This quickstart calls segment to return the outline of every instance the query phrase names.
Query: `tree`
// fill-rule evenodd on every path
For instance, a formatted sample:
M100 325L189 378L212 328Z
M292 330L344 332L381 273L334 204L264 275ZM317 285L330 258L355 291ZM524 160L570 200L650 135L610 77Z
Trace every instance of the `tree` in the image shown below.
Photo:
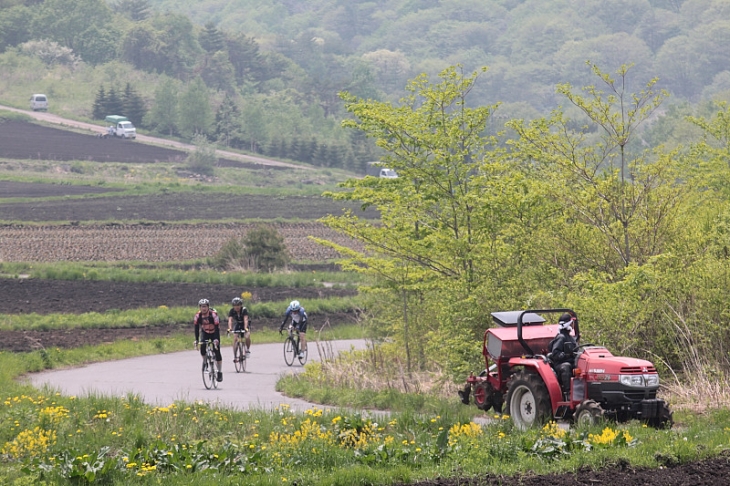
M158 131L172 135L178 131L178 87L174 81L168 77L164 76L155 91L155 96L153 105L145 120L145 125L153 127Z
M195 173L210 176L214 175L215 168L217 164L218 160L215 147L210 143L204 135L200 134L195 134L192 141L196 148L190 153L186 159L186 163L189 170Z
M230 95L226 94L215 115L215 133L217 140L222 142L227 146L234 146L238 147L241 140L241 130L240 113L235 101Z
M130 83L127 83L121 99L124 114L133 124L141 126L143 125L143 121L147 110L144 101L137 91L132 87Z
M667 93L654 91L655 80L650 81L644 90L634 94L627 90L629 66L623 66L616 71L617 79L603 72L594 63L591 68L607 90L607 94L592 85L582 88L586 95L575 93L570 84L559 85L557 90L585 115L588 125L584 127L572 123L558 110L548 119L541 119L526 124L520 121L509 122L508 126L516 130L520 138L515 144L516 150L526 162L538 164L539 178L547 184L545 188L562 210L573 231L570 236L563 234L557 241L563 240L566 245L585 244L580 250L572 248L574 266L583 270L591 268L614 274L633 263L642 264L663 251L675 231L676 213L683 189L677 182L679 178L676 153L649 152L641 144L638 129L660 105ZM603 245L596 247L595 243L600 236ZM555 228L569 228L557 224Z
M104 106L105 111L107 115L124 115L124 106L122 100L116 90L112 84L107 94Z
M111 5L115 12L120 13L130 20L137 22L145 21L149 16L150 5L148 0L118 0Z
M212 114L211 110L208 90L205 84L200 77L187 84L186 88L181 94L179 100L179 114L178 125L180 130L185 136L192 137L197 134L207 134L210 128L212 121Z
M218 30L213 22L207 22L201 31L198 36L200 45L205 51L211 54L225 49L224 37L222 33Z
M245 248L244 252L249 262L249 267L267 271L285 267L289 260L289 256L283 238L274 227L263 225L249 231L242 240Z
M345 267L368 273L378 278L376 287L389 290L403 305L397 338L400 342L415 339L407 329L417 323L423 346L439 350L439 361L456 374L468 371L470 360L479 353L467 336L476 336L483 324L479 314L493 306L510 280L521 274L520 283L524 286L528 280L507 255L524 250L516 235L530 230L529 225L517 226L517 215L526 218L523 206L527 196L518 174L511 172L494 139L481 137L496 105L468 109L466 99L479 75L465 76L453 67L440 73L440 82L432 85L424 74L409 83L401 106L343 95L347 109L354 118L344 122L345 126L358 128L374 139L383 152L382 163L400 173L398 179L363 178L347 180L344 192L328 193L333 199L358 201L365 207L373 206L381 213L381 223L375 226L352 213L324 218L325 224L363 243L366 250L362 253L328 243L346 255Z
M104 119L106 115L106 95L105 90L103 85L100 85L96 95L92 109L92 119Z

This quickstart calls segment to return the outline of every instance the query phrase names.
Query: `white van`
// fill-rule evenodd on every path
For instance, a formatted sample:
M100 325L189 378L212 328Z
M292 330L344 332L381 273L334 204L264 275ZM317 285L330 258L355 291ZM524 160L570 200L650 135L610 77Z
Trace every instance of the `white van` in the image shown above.
M47 98L45 94L33 94L30 99L30 108L34 111L42 110L43 111L47 111L48 107L48 102Z

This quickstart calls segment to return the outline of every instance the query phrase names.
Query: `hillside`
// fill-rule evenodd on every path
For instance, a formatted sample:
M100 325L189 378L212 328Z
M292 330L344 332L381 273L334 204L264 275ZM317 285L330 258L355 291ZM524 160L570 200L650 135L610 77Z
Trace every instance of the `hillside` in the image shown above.
M723 0L523 0L445 0L411 1L315 0L304 2L289 0L113 0L4 0L0 5L0 101L24 108L32 91L50 95L52 111L83 119L101 119L105 114L123 112L143 129L189 140L194 133L202 133L226 146L317 165L348 168L359 172L380 154L367 139L338 126L346 114L338 93L345 90L361 97L395 101L403 95L406 81L423 72L433 76L448 65L461 64L467 72L488 65L469 97L471 105L501 103L496 124L513 117L531 118L546 113L564 100L555 93L555 84L569 82L578 87L594 81L585 60L591 60L610 73L623 63L633 63L630 90L638 90L653 76L670 92L674 103L726 98L730 95L730 55L725 48L730 37L730 10Z

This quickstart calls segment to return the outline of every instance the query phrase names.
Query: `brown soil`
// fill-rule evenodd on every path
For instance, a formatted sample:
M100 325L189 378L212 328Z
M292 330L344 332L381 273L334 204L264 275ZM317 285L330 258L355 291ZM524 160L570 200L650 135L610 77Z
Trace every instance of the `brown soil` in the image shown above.
M625 463L618 464L596 471L585 469L573 473L542 475L495 476L491 475L463 478L437 479L414 483L420 486L541 486L550 485L573 486L616 485L675 486L717 486L730 484L730 460L725 456L699 462L655 469L643 468L634 468Z
M48 127L21 121L5 120L0 131L0 158L69 161L86 161L136 163L183 162L189 152L140 143L136 141L116 138L101 138L95 135L90 135ZM260 164L232 160L220 159L218 165L234 167L263 168ZM281 167L266 167L279 169Z
M343 208L351 209L362 217L373 219L378 217L378 213L372 209L361 211L353 204L342 203L318 196L302 196L276 197L261 195L233 195L211 192L180 193L134 196L114 196L14 203L10 202L0 205L0 220L29 222L88 221L164 221L168 222L190 220L213 221L251 219L273 220L277 218L310 220L318 219L330 214L341 215ZM58 186L48 184L49 196L53 195ZM43 188L35 187L37 194Z
M75 280L15 279L0 278L0 314L13 314L34 313L43 315L53 313L67 313L106 312L112 310L125 310L141 308L154 308L163 305L169 307L196 306L200 298L207 298L216 306L228 303L234 297L245 291L251 292L253 302L280 301L296 298L301 299L315 299L333 297L352 296L358 292L354 289L332 288L313 288L267 287L251 288L240 286L208 284L176 283L148 283Z

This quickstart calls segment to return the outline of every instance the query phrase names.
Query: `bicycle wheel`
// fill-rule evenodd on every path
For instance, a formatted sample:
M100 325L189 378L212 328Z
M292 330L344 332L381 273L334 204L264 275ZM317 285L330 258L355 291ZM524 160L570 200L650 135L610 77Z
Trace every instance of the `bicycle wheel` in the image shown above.
M298 359L301 365L303 365L307 362L308 354L308 348L298 355Z
M288 366L292 366L297 352L296 345L293 338L290 336L286 338L284 345L284 355L285 361Z
M204 385L207 390L213 387L215 382L213 374L211 371L208 357L207 354L202 366L202 376Z
M243 350L243 344L239 341L234 347L234 359L236 372L241 372L245 371L245 354Z
M209 362L210 374L212 383L214 388L217 388L218 384L217 375L218 369L217 371L217 366L215 358L215 354L212 350L208 358Z

